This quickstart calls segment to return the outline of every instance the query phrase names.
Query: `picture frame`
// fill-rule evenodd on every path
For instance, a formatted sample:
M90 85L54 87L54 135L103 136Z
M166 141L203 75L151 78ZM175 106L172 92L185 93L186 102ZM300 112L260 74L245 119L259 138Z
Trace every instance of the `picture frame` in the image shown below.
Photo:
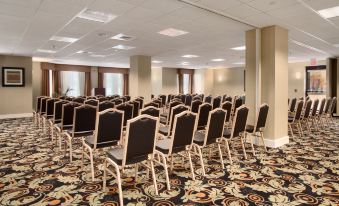
M25 70L24 68L14 67L2 67L2 86L5 87L24 87L25 85Z

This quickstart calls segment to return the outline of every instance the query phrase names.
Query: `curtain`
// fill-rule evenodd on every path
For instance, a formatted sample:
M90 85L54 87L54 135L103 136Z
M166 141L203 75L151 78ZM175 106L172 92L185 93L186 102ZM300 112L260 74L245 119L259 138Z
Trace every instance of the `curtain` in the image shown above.
M98 76L98 88L104 88L103 85L103 77L104 73L100 73L99 71Z
M49 80L49 70L42 69L42 78L41 91L41 95L45 96L49 96L50 95Z
M85 82L85 72L69 71L62 71L60 72L61 82L61 89L62 95L73 96L81 96L85 94L85 86L84 88ZM65 95L66 91L68 91L67 94L66 93Z
M183 94L183 74L182 73L178 73L178 77L179 89L179 93L182 94Z
M124 74L124 82L123 93L124 95L128 95L129 93L129 74Z
M85 72L85 89L84 93L85 92L84 94L87 96L90 96L91 94L91 73L89 72Z
M57 96L61 96L61 84L60 75L60 71L53 71L52 76L53 81L52 79L53 84L52 82L53 87L52 92L53 92L52 96L57 97Z

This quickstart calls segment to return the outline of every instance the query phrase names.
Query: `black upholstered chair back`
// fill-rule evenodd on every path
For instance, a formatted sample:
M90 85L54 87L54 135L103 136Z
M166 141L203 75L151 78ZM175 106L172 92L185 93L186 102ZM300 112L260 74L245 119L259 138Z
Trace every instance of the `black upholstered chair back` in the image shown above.
M189 111L189 108L186 106L182 104L180 105L176 105L178 106L172 107L172 109L170 123L170 127L169 131L172 131L173 127L174 121L175 116L181 113L181 112L188 111Z
M241 97L237 97L235 100L235 104L234 102L235 106L234 104L235 108L233 109L237 110L236 109L243 105L243 99Z
M331 106L332 100L332 98L327 98L326 101L325 107L323 112L325 113L329 113L328 112Z
M231 138L238 137L245 131L247 120L249 109L244 105L238 108L235 113L235 116L232 129Z
M192 144L193 137L196 129L196 125L197 115L191 112L185 111L175 116L174 120L173 133L173 142L172 151L177 152L179 152L185 149L185 147Z
M186 95L182 94L177 96L179 98L180 98L183 103L185 103Z
M99 112L103 111L107 109L110 109L114 108L115 104L113 102L109 101L103 101L105 102L100 102L98 108L99 106Z
M37 96L36 108L36 112L39 113L40 113L41 103L41 99L44 97L40 96L38 98Z
M305 105L304 115L303 118L307 119L310 115L312 103L312 100L307 100L306 105L305 103L306 107Z
M76 98L69 96L67 96L66 95L65 100L70 101L74 101L72 100Z
M319 111L318 114L321 115L323 114L324 109L326 101L326 100L327 99L323 98L320 103Z
M204 102L207 103L211 104L212 102L212 96L210 95L208 96L206 96Z
M152 106L148 106L146 107L140 111L141 116L142 115L144 114L159 118L160 116L160 110L156 107Z
M49 116L53 116L54 114L54 105L57 100L58 102L58 99L54 98L50 99L48 99L46 103L46 115Z
M198 119L198 128L201 129L201 128L206 126L207 124L208 119L210 111L212 110L212 105L208 103L204 103L199 106Z
M149 155L153 154L155 146L156 131L158 130L158 119L154 117L147 115L141 115L137 117L128 121L127 126L126 143L124 152L125 158L123 161L123 164L131 164L145 160L147 160Z
M290 112L294 112L295 110L297 99L295 98L293 98L290 103L290 107L289 110Z
M154 99L153 102L157 103L159 106L159 108L163 106L162 104L162 100L160 99Z
M130 101L131 100L131 96L127 95L126 95L123 97L127 100L125 101Z
M232 100L233 100L231 96L226 96L225 101L226 102L227 101L232 102Z
M94 99L89 99L85 101L84 104L90 105L96 107L98 106L99 102L98 100Z
M213 99L213 103L212 106L213 104L213 109L219 108L221 104L221 97L219 96Z
M172 94L168 94L167 99L167 103L169 104L173 98L173 95Z
M97 99L99 102L103 102L108 100L108 98L106 97L100 97Z
M82 105L82 106L75 108L75 113L74 117L73 130L75 133L82 132L94 131L95 130L96 116L97 111L97 107L96 107L89 105Z
M335 97L333 97L331 106L330 111L331 116L334 112L336 107L337 102L337 98Z
M314 100L312 108L311 116L314 117L316 115L319 103L319 99L315 99L317 100Z
M94 96L88 96L87 95L86 100L96 100L96 97Z
M173 101L171 102L170 102L169 106L169 110L167 118L167 122L170 122L171 112L172 112L172 108L174 108L174 107L182 104L182 102L178 101Z
M116 109L121 110L119 111L124 111L124 126L126 126L128 120L133 118L133 110L134 106L133 105L128 103L123 103L125 104L121 104L117 106L116 105Z
M123 100L119 98L116 98L110 101L113 102L116 106L122 104L123 102Z
M222 103L226 101L226 99L227 95L225 93L222 97Z
M143 108L144 106L144 99L140 97L138 98L137 98L134 100L139 102L139 109Z
M300 120L301 118L302 111L303 107L303 100L299 100L296 105L295 118L295 120Z
M47 100L51 98L45 97L43 98L41 98L40 103L41 101L40 106L40 114L45 114L46 112L46 110Z
M194 100L192 103L191 107L191 111L194 113L198 113L199 111L199 107L203 102L200 100Z
M62 111L62 121L61 119L62 129L66 126L73 125L74 114L75 108L81 106L81 104L76 102L69 102L71 103L63 104Z
M75 98L72 100L74 102L83 104L85 100L85 98L79 97Z
M197 95L198 96L194 96L192 100L193 101L202 101L202 100L201 96Z
M257 132L261 131L265 128L268 114L269 110L269 106L266 104L262 104L259 109L259 111L256 122L255 132Z
M216 139L219 138L223 137L224 124L226 115L226 111L220 108L219 108L212 110L209 114L207 128L206 132L207 138L206 143L210 143L215 142Z
M150 106L158 108L160 107L159 104L153 101L152 102L146 103L144 106L145 108Z
M62 119L62 115L63 105L69 103L67 100L59 100L61 101L56 101L54 104L54 119L53 117L54 122L58 121Z
M129 103L133 105L133 118L138 116L139 114L140 107L139 104L140 104L139 101L132 101Z
M223 103L221 107L221 108L227 112L226 115L225 122L229 122L230 120L232 108L232 103L228 101L227 101Z
M165 105L166 103L166 95L159 95L159 97L161 100L162 101L162 105Z
M97 138L97 143L101 143L113 141L120 141L120 140L122 136L123 126L124 112L111 108L106 110L105 110L97 114L96 125L95 133Z

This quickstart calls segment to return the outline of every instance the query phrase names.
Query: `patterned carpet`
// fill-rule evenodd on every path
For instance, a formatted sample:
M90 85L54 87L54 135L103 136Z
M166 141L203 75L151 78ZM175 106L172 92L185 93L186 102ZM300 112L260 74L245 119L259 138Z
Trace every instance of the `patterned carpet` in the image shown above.
M130 205L271 205L339 205L339 122L337 119L335 128L328 128L319 135L314 135L297 138L288 144L279 149L270 149L267 154L260 153L254 158L248 150L248 160L244 161L239 148L234 147L238 154L233 153L234 161L233 165L228 164L224 172L220 167L218 155L214 154L208 162L206 169L207 177L201 177L200 164L195 160L195 168L197 176L195 181L190 180L190 170L181 165L181 158L175 159L174 170L170 177L172 187L171 191L166 190L164 171L161 167L156 167L159 191L159 196L155 196L151 179L146 178L146 173L140 173L137 182L135 182L132 168L126 171L127 175L123 175L123 187L124 203ZM96 161L96 182L91 181L89 162L85 161L85 167L81 169L81 154L78 147L73 163L69 165L69 158L64 156L50 139L41 130L34 126L30 118L8 120L0 120L0 205L118 205L117 186L113 177L107 182L108 188L107 192L102 192L102 163L98 157ZM226 153L223 159L227 160ZM206 154L204 159L208 159Z

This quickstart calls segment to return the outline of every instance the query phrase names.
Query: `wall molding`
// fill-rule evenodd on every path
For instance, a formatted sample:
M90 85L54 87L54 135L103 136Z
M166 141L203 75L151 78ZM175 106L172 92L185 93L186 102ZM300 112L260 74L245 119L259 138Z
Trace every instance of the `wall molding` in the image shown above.
M29 117L33 117L33 114L31 113L21 113L17 114L10 114L0 115L0 119L5 119L20 118Z
M284 145L289 143L289 136L285 136L278 139L268 139L264 137L264 139L266 147L273 148L278 148ZM259 142L259 138L255 136L254 135L254 139L250 134L248 134L248 137L246 141L248 143L250 143L250 139L248 138L253 138L253 142L255 145L259 145L262 146L262 144L261 139Z

